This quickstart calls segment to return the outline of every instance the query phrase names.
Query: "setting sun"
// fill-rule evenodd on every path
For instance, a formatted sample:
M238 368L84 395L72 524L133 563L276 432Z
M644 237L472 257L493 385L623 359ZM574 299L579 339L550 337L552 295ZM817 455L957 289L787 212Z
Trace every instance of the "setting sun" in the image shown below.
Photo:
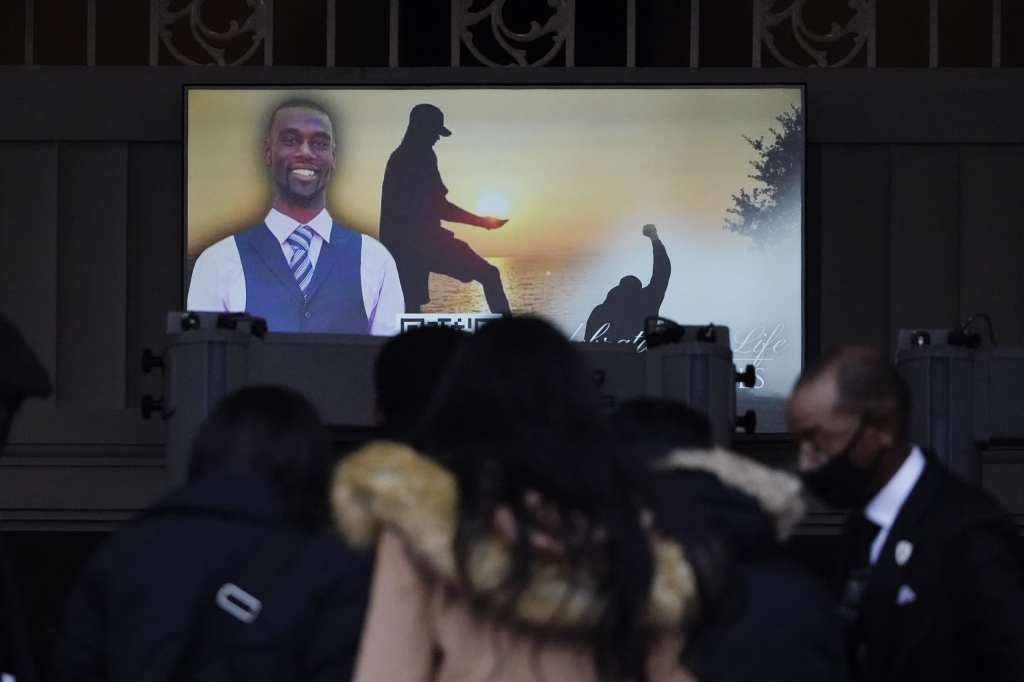
M509 214L509 200L503 195L496 192L485 192L479 196L476 202L475 207L477 213L484 216L491 216L501 218L507 218Z

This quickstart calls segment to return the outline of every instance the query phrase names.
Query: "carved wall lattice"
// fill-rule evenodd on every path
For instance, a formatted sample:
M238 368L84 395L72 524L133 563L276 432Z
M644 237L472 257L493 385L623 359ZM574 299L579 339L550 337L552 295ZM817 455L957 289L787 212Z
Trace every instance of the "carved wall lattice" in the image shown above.
M1024 66L1024 46L1013 38L1024 31L1020 2L989 0L729 0L481 0L268 0L8 0L6 39L0 42L0 64L166 65L449 66L524 67L555 66L661 66L774 68ZM60 3L61 12L48 11Z
M535 0L530 7L530 17L524 21L522 9L516 18L527 25L525 30L517 30L510 25L508 0L452 0L453 24L453 61L455 65L461 64L461 47L464 46L479 65L494 67L509 66L547 66L560 55L564 55L566 66L572 66L572 36L575 24L575 0Z
M847 4L852 13L846 20L833 19L826 30L809 26L806 14L809 0L757 0L758 4L760 31L760 39L764 47L782 66L791 67L815 66L820 67L841 67L849 64L866 49L872 50L876 24L876 0L850 0ZM787 32L785 43L790 45L788 50L782 47L783 41L778 39L782 32ZM868 66L873 65L873 55L868 55Z
M153 0L151 26L160 44L177 63L187 65L203 65L234 66L248 63L262 46L267 54L270 19L272 15L272 0L247 0L235 3L237 15L225 13L226 4L220 0ZM218 23L226 22L226 28L216 28L211 25L215 12Z

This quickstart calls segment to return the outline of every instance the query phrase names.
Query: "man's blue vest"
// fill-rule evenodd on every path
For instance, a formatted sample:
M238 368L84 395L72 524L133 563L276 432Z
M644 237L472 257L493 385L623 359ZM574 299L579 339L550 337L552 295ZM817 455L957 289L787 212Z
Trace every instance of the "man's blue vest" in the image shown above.
M369 334L369 326L363 299L361 279L361 235L334 222L329 241L323 241L311 281L304 295L286 260L280 244L269 228L262 224L245 229L234 236L244 273L246 290L245 313L265 319L269 330L275 332L305 332Z

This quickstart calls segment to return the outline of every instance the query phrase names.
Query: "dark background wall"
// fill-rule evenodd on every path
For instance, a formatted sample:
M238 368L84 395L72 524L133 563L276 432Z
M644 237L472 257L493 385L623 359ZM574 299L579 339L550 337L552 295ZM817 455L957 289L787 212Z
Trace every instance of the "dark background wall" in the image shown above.
M56 395L24 410L8 456L0 461L0 523L9 528L66 529L107 527L130 517L164 487L162 423L140 418L140 397L160 392L158 377L142 375L139 360L143 348L161 349L165 313L182 305L183 87L187 84L712 84L805 83L807 139L805 301L807 357L840 341L872 343L891 350L899 328L949 327L976 311L991 314L1002 345L1024 346L1024 232L1019 227L1024 217L1024 125L1024 51L1008 37L1024 31L1022 5L994 0L877 0L852 9L846 0L703 0L562 0L559 13L540 0L474 1L468 13L452 0L381 0L365 3L307 0L273 3L112 0L11 0L0 38L0 154L0 248L8 257L0 274L0 308L22 327L55 377ZM1006 504L1024 515L1024 493L1005 483L1016 453L999 450L989 478ZM742 446L760 456L779 459L790 449L784 439L754 439ZM502 28L525 32L533 19L542 27L535 40L514 42ZM517 54L501 47L496 35L522 49ZM488 11L503 6L496 25Z
M857 13L843 0L778 0L770 13L751 0L565 0L566 23L542 2L507 0L506 19L519 31L534 17L553 31L523 47L526 66L486 68L516 61L497 44L486 22L471 25L450 0L381 0L363 3L316 0L257 4L257 20L244 2L204 3L199 30L189 28L187 13L202 3L125 0L10 0L0 25L0 255L0 309L21 327L55 377L55 397L25 408L0 467L0 526L25 531L14 539L38 611L37 629L51 628L67 580L99 536L76 532L109 530L152 501L165 486L162 423L141 419L139 398L159 391L159 378L141 373L141 350L162 348L165 311L182 306L183 85L188 84L597 84L806 83L807 141L805 303L807 356L838 342L868 342L891 350L900 328L948 327L979 311L990 314L1002 345L1024 347L1024 70L1024 48L1007 37L1024 33L1022 5L998 0L879 0ZM1012 511L1024 517L1023 448L985 444L986 483ZM785 438L754 438L741 443L751 453L777 461L790 450ZM233 17L242 28L239 36L202 47L203 26L224 31ZM817 513L803 528L813 548L813 533L834 531L837 517ZM825 34L834 20L842 31L808 44L808 34ZM494 3L477 0L472 9L485 9Z
M616 69L466 70L367 70L248 67L243 70L178 68L0 68L9 106L0 111L0 245L6 254L0 307L20 325L55 377L56 393L47 403L30 405L17 425L9 457L3 459L0 492L6 521L60 520L74 525L87 508L113 521L147 501L161 484L162 424L140 418L139 396L159 389L157 378L143 375L139 360L143 348L162 348L165 312L182 306L182 89L185 83L601 83L806 83L808 129L806 219L806 337L809 355L838 342L865 342L892 349L899 328L948 327L974 312L990 313L1002 345L1024 346L1024 194L1018 190L1024 183L1024 73L1014 70L853 70L667 70L628 72Z

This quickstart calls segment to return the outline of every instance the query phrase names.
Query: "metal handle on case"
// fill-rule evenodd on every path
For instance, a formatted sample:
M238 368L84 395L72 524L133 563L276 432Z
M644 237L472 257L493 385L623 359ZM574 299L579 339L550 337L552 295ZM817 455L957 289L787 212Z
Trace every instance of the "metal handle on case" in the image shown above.
M140 402L140 408L143 419L150 419L154 413L159 412L162 417L163 413L164 402L161 398L156 398L150 395L143 395Z
M748 410L742 415L737 416L736 421L736 428L741 430L748 435L756 432L757 424L757 416L755 411L751 410Z
M735 372L735 382L749 388L753 388L756 384L756 369L753 365L749 364L744 368L743 372Z

